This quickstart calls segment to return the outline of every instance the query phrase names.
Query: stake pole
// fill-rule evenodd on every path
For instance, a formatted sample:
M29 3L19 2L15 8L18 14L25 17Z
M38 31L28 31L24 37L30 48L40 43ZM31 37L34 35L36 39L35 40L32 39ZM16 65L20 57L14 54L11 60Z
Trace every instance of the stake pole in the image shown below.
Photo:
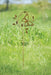
M23 69L24 67L24 27L23 29Z

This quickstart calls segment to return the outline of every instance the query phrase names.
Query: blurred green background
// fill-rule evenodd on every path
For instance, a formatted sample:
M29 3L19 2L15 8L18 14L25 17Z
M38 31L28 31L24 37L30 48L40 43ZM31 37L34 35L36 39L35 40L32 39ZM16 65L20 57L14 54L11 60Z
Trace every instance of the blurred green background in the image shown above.
M51 3L46 0L41 0L43 1L38 0L38 2L34 2L34 0L31 4L27 3L29 4L5 4L0 5L0 75L51 75ZM23 11L27 11L30 15L34 15L35 17L34 26L29 28L28 33L27 35L25 32L24 37L25 42L24 49L24 59L25 57L24 61L25 59L24 66L24 70L23 67L23 57L22 53L23 49L22 42L22 33L19 27L19 26L16 25L16 26L11 25L16 21L12 19L14 18L13 17L15 14L18 15Z

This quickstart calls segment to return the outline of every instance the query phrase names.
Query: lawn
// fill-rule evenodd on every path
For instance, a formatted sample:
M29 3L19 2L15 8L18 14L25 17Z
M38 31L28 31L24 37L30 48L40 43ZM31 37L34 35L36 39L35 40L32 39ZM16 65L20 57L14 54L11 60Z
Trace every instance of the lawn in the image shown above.
M40 8L39 7L35 7L32 5L10 5L9 10L7 11L4 10L0 11L0 75L51 75L51 12L50 14L51 10L50 8L47 8L45 11L45 12L48 16L47 18L46 16L44 20L42 17L43 15L40 11L39 13ZM19 26L16 25L16 26L11 25L14 23L12 22L16 22L13 20L13 16L16 14L19 15L19 13L20 13L25 10L28 11L30 14L31 16L31 14L35 16L34 26L30 28L29 29L28 34L25 33L24 36L25 43L24 48L24 70L23 67L23 52L22 39L21 41L22 37L22 33L19 27Z

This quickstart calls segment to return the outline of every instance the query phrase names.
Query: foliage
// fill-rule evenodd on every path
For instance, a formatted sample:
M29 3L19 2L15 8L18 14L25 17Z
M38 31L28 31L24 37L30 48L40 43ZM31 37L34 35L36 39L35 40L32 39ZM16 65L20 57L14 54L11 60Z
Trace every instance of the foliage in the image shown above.
M13 6L12 4L12 6L8 11L0 12L0 75L51 75L51 69L50 71L51 67L50 68L51 64L51 62L50 64L51 60L50 62L51 57L50 53L51 49L51 33L50 35L51 31L51 23L50 25L51 21L51 15L50 11L51 11L50 9L46 9L47 15L48 13L48 18L44 20L42 19L41 14L41 13L39 14L38 12L40 8L36 7L33 7L33 5L29 5L23 6L25 5L19 5L15 6L15 5ZM22 34L20 28L17 26L13 27L15 26L12 26L12 23L15 22L12 18L15 14L19 15L20 11L21 12L25 10L28 11L30 14L35 15L35 20L34 25L35 23L34 27L30 27L29 32L28 30L28 34L25 34L25 47L24 45L25 49L25 57L24 55L25 59L25 63L23 64L25 64L24 71L23 68L22 53L22 41L21 43L22 39Z

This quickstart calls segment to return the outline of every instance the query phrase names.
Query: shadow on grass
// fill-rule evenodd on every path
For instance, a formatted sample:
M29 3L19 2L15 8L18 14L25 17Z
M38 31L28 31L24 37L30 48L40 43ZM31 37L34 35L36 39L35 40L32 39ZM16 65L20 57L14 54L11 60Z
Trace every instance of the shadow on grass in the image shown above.
M9 10L9 6L7 9L6 5L0 5L0 12L4 12Z
M1 9L0 12L9 11L6 9Z

